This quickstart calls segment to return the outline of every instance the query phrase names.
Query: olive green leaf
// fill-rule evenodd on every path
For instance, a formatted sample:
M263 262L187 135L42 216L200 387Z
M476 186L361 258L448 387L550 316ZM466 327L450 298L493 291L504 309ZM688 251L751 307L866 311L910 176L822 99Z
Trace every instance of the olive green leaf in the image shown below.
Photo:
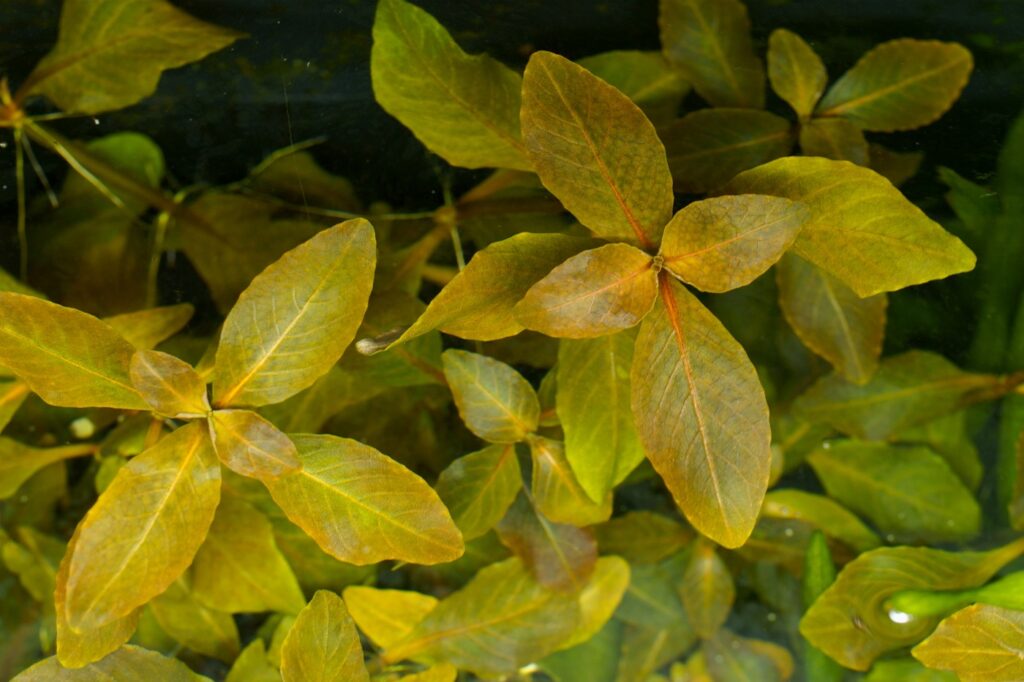
M213 378L216 406L261 405L281 401L308 387L336 363L354 337L367 306L376 256L373 227L366 220L356 219L332 227L285 254L254 279L227 316L220 338Z
M187 303L153 308L106 317L103 320L137 349L144 350L151 349L163 341L173 336L184 328L195 312L194 306Z
M1024 677L1024 661L1020 654L1024 646L1024 612L987 605L978 604L959 611L941 622L935 632L912 650L913 656L930 668L953 671L962 682L1010 682Z
M209 415L209 424L216 454L223 464L237 473L259 479L276 478L295 471L302 467L295 446L289 438L266 419L249 410L216 410Z
M645 458L628 405L630 398L630 375L636 333L633 329L591 339L564 340L559 343L556 389L556 409L565 437L565 455L580 486L594 502L603 501L610 490L624 479Z
M800 632L812 644L846 667L866 671L880 655L918 643L931 632L939 619L935 617L906 618L906 614L890 614L885 602L895 593L909 589L943 590L968 588L984 583L1004 565L1024 552L1024 541L1018 541L987 552L949 552L928 548L901 547L876 549L862 554L844 568L835 582L810 607L800 623Z
M836 579L836 569L825 537L819 530L811 536L804 563L804 572L802 580L802 598L804 610L808 609ZM806 678L818 682L842 682L843 670L834 660L805 640L802 640Z
M607 622L603 628L583 642L572 647L555 652L537 663L539 668L557 682L616 682L618 664L625 626L620 620L612 619Z
M214 610L199 602L185 580L180 577L149 603L148 608L160 629L179 644L201 654L229 662L238 656L241 647L238 629L231 615L225 612Z
M146 402L158 413L177 418L200 418L209 413L210 408L206 393L206 383L189 364L169 354L150 350L140 350L133 355L129 368L129 375L133 385Z
M317 592L309 603L299 614L284 640L281 650L281 674L284 682L368 682L369 678L358 633L342 599L329 591L322 590Z
M960 44L908 39L899 39L880 44L861 57L857 64L835 82L817 107L816 116L841 116L855 123L863 130L887 132L917 128L933 122L949 109L966 84L973 66L972 54Z
M817 156L837 160L845 160L861 166L871 166L869 145L861 129L848 120L837 118L816 118L801 124L798 143L805 156Z
M689 560L677 589L689 621L697 635L703 639L713 638L731 611L735 595L735 586L728 568L716 552L713 545L705 541L697 541L689 552Z
M374 449L352 440L324 435L292 435L303 469L264 482L274 499L290 520L309 534L325 552L342 561L358 565L365 565L389 559L425 564L453 561L463 553L463 540L449 514L434 491L420 478L405 467Z
M447 663L443 663L420 672L404 675L396 680L396 682L456 682L459 673L457 668Z
M961 410L950 414L901 431L891 436L889 440L894 442L925 445L944 459L950 467L970 490L976 491L981 482L984 472L979 453L968 429L968 410Z
M740 172L789 154L793 145L793 135L791 123L783 118L765 111L727 108L708 108L689 113L660 130L659 134L664 142L669 165L676 190L689 193L704 193L722 186Z
M726 628L722 628L713 636L703 642L701 647L711 680L734 680L738 682L781 682L784 678L775 660L765 652L756 647L757 640L752 640L737 636ZM792 672L792 660L787 660L788 666ZM777 649L785 653L785 649ZM778 650L772 649L772 654Z
M28 386L20 380L4 380L0 379L0 432L2 432L20 408L31 392ZM0 368L0 374L4 369Z
M110 407L126 409L148 409L148 405L132 386L129 376L129 363L136 349L106 324L91 315L30 296L0 291L0 364L8 368L45 401L53 405L68 407Z
M69 0L63 4L58 38L54 47L39 63L18 92L18 99L31 95L41 94L68 113L95 114L127 107L152 94L163 71L196 61L233 43L243 34L197 20L162 0Z
M691 640L695 637L678 590L679 580L679 571L669 569L664 562L660 564L648 564L632 566L630 584L616 613L616 617L632 624L657 629L679 626L685 627Z
M877 143L871 142L869 146L869 167L890 181L894 186L898 187L915 175L920 168L924 158L923 152L916 151L912 152L897 152Z
M759 194L711 198L691 203L675 214L666 227L660 251L665 267L684 281L704 291L720 293L749 284L773 265L792 244L811 214L801 203Z
M281 682L280 672L269 660L264 642L260 639L255 639L241 652L224 679L224 682Z
M583 68L553 53L540 51L532 55L525 72L523 86L522 129L527 152L542 182L579 221L599 236L633 242L646 249L655 245L671 213L673 203L672 184L663 148L653 126L640 109L623 94Z
M559 646L559 650L565 650L585 642L595 635L609 622L619 605L630 583L631 570L629 564L619 556L605 556L597 559L591 579L579 593L580 612L577 627L572 635Z
M75 671L67 670L58 661L56 656L45 659L18 675L12 682L50 682L66 680L76 682L136 682L140 680L160 680L160 682L210 682L209 678L192 672L183 661L167 657L157 652L130 645L120 648L101 660Z
M750 23L746 8L740 0L661 0L659 22L663 51L668 59L703 98L716 107L763 108L765 93L763 63L754 53L750 33Z
M693 533L677 521L662 514L641 510L633 510L593 527L602 554L612 554L621 556L632 564L656 563L674 554L688 544L693 538Z
M522 476L513 443L490 445L479 451L459 457L442 472L435 487L439 496L449 510L464 539L468 541L484 534L500 521L522 487Z
M780 489L769 491L765 498L761 514L766 517L798 520L811 524L827 535L845 544L860 553L883 545L881 539L854 514L841 504L829 497L812 493L797 489Z
M404 639L385 650L381 658L386 665L410 658L432 662L448 662L462 669L482 675L508 675L529 662L540 659L554 650L573 633L579 621L579 604L575 595L550 591L544 588L530 576L519 559L513 558L484 568L463 588L440 602Z
M382 589L363 586L351 586L345 588L343 595L348 611L358 627L375 645L386 649L402 639L437 606L438 601L435 597L414 591Z
M454 165L472 168L493 167L529 170L531 164L524 158L519 128L521 78L512 70L486 55L472 56L462 51L445 28L423 10L402 0L380 0L374 24L371 69L374 95L382 107L406 126L432 151Z
M299 143L270 153L251 171L247 180L247 185L260 194L267 194L285 199L295 204L307 203L313 206L331 207L352 212L361 212L362 206L350 181L325 170L319 165L314 155L304 148L309 144Z
M695 640L688 626L676 624L661 628L627 625L623 634L617 679L621 682L645 682L659 669L684 655L692 646ZM708 674L704 668L703 674Z
M484 440L496 443L506 443L522 441L537 428L540 408L536 393L532 387L521 375L508 365L487 356L460 350L451 349L444 352L442 357L445 374L461 417L471 431Z
M514 309L517 320L525 327L556 338L589 338L613 333L636 325L651 309L657 297L657 275L651 256L628 244L614 243L577 254L552 270L548 275L532 286Z
M808 44L798 35L785 29L776 29L769 37L769 44L767 56L768 75L772 88L778 96L788 103L802 121L810 117L827 84L827 71L820 58Z
M981 510L972 495L941 457L924 447L904 447L850 440L827 442L807 458L831 497L867 519L892 541L903 543L927 543L964 542L978 534L981 522Z
M305 600L294 573L277 546L270 521L249 504L233 496L225 496L221 501L207 536L197 552L192 564L192 591L198 601L216 610L229 613L275 611L296 614L304 607Z
M577 480L567 459L561 442L537 436L531 436L529 440L532 461L531 492L536 507L545 516L555 522L583 526L605 521L610 517L612 510L612 494L610 490L599 502L593 502Z
M15 494L25 481L43 468L60 461L89 454L88 450L76 445L37 449L7 438L0 437L0 500L9 498Z
M872 377L877 368L885 331L887 298L883 293L862 299L839 280L794 254L786 254L779 262L776 272L779 292L779 303L786 320L804 345L830 362L842 377L855 384L864 384Z
M637 338L632 369L632 409L647 456L663 479L689 521L703 534L729 548L742 545L752 531L768 482L770 459L770 432L766 399L754 368L742 347L695 297L678 284L662 278L660 302L642 324Z
M660 52L653 51L615 50L577 60L578 64L614 87L631 99L656 126L674 119L682 100L691 87L677 70L672 68Z
M943 278L972 269L975 263L974 254L957 238L946 232L909 201L885 179L873 171L847 162L814 157L786 157L742 173L722 188L725 193L752 193L777 195L805 203L811 211L811 217L793 246L794 252L842 280L862 297Z
M822 378L797 399L794 407L799 415L814 422L825 423L848 435L867 440L886 439L907 428L953 412L973 402L994 397L1002 390L1002 380L997 376L969 373L961 370L940 355L926 351L915 350L884 359L870 381L862 386L850 383L834 374Z
M898 658L881 660L875 663L865 678L865 682L959 682L959 677L950 672L934 670L927 668L917 661L911 658Z
M496 528L502 543L518 556L529 571L540 584L552 590L578 592L586 585L594 570L597 558L597 544L591 531L574 526L550 521L538 510L525 493L521 493Z
M220 468L204 425L194 421L170 434L120 469L112 482L85 516L80 526L79 537L68 569L66 610L69 624L75 630L93 629L125 616L167 588L191 562L211 523L220 497Z

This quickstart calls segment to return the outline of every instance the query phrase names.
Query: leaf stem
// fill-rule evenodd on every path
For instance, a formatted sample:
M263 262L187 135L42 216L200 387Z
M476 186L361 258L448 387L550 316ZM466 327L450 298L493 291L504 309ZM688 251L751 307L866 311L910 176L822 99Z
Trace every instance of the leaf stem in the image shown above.
M26 182L24 168L23 130L21 126L16 126L14 130L14 140L16 156L17 211L17 234L19 246L19 276L23 282L27 282L28 276L28 249L26 203Z

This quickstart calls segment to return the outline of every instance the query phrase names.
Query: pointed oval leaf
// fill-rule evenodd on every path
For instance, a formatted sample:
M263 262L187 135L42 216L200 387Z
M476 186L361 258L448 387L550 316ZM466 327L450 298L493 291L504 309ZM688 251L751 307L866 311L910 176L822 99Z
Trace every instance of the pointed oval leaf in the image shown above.
M580 616L578 627L571 637L561 644L559 650L566 650L590 640L610 621L630 584L631 570L629 564L619 556L605 556L598 558L591 579L579 594Z
M532 470L531 491L535 505L542 514L554 522L581 526L585 526L605 521L612 515L612 492L607 492L598 503L590 499L577 480L567 459L561 442L546 438L534 436L529 441L533 466Z
M742 545L753 529L767 487L771 457L767 402L756 372L744 350L709 311L681 286L663 277L661 285L661 300L641 327L633 356L631 405L646 454L688 519L698 530L728 548Z
M702 290L720 293L749 284L773 265L792 244L811 214L801 203L764 195L740 195L707 199L691 203L676 214L666 227L660 253L664 260L665 267L688 283Z
M782 196L805 203L811 211L811 217L794 245L794 252L842 280L862 297L903 288L970 270L975 264L974 254L958 239L944 230L910 202L884 178L873 171L847 162L814 157L786 157L741 173L722 189L727 194L755 193Z
M541 51L532 55L525 72L523 86L522 128L527 152L542 182L578 220L599 236L630 241L646 248L656 245L671 213L673 202L671 178L662 145L653 126L640 109L623 94L583 68L553 53Z
M29 447L19 442L6 438L0 437L0 500L6 499L14 495L25 481L45 467L56 462L88 454L79 446L69 446L39 449Z
M269 660L264 642L257 638L250 643L235 660L223 682L281 682L280 672Z
M229 45L243 34L200 21L162 0L69 0L63 4L58 39L53 49L38 64L17 94L19 98L37 94L45 96L66 113L95 114L127 107L152 94L163 71L196 61Z
M726 565L717 554L713 545L707 542L696 542L690 552L690 557L678 588L681 600L691 625L698 636L704 639L712 638L725 621L731 610L735 596L735 586L731 575Z
M556 338L589 338L613 333L636 325L650 311L657 297L657 276L651 256L627 244L615 243L577 254L555 268L545 277L530 288L526 295L514 308L517 320L525 327Z
M770 490L765 498L762 510L763 516L784 519L796 519L816 526L825 534L842 542L858 552L862 552L879 547L882 543L881 539L854 514L836 501L828 497L795 489Z
M966 84L973 66L972 54L960 44L909 39L899 39L880 44L867 53L848 71L834 83L818 106L816 114L820 116L841 116L857 124L862 130L887 132L917 128L935 121L952 106Z
M187 303L153 308L107 317L103 320L137 349L151 349L173 336L185 327L195 312L194 306Z
M153 599L147 607L161 630L179 644L201 654L229 663L238 656L240 649L239 632L231 614L211 609L197 600L184 577L180 577L169 588Z
M373 31L371 66L374 95L382 107L410 129L424 145L453 165L471 168L492 167L530 170L530 165L524 156L519 127L521 77L515 72L487 55L468 56L455 42L447 30L425 11L403 0L382 0L378 5Z
M373 226L362 218L342 223L324 231L284 255L258 275L241 295L226 319L221 333L213 378L215 404L219 406L252 405L257 406L281 401L308 387L338 361L356 333L368 303L376 257Z
M148 405L133 387L129 375L129 364L135 349L106 324L91 315L26 295L0 291L0 364L12 371L47 403L65 407L109 407L125 409L148 409Z
M690 87L680 73L672 67L659 51L613 50L577 60L578 64L614 87L631 99L647 116L656 125L670 121L675 117L680 104Z
M79 538L69 567L66 606L69 625L75 629L93 629L125 616L167 588L190 564L212 521L220 496L221 470L203 424L193 422L168 435L122 468L82 521Z
M861 129L848 120L836 118L816 118L802 124L800 128L799 141L802 153L807 156L818 156L835 160L845 160L861 166L870 166L870 152L869 145Z
M162 682L210 682L209 678L192 672L182 661L136 646L126 645L100 660L76 671L62 667L55 656L45 659L15 677L11 682L52 682L56 681L79 682L137 682L141 680L158 680Z
M924 153L919 151L909 152L898 152L887 148L877 143L872 142L868 144L869 150L869 166L891 182L894 186L899 187L911 178L916 175L924 159ZM987 198L992 198L990 194L986 193ZM940 175L946 169L940 169Z
M362 566L390 559L423 564L433 564L456 560L464 551L463 538L436 493L418 476L394 460L367 446L352 440L323 435L292 435L302 466L300 471L264 481L274 499L291 521L308 533L325 552L342 561Z
M298 615L283 643L281 650L281 674L284 682L368 682L369 674L363 659L363 652L358 633L342 599L331 592L323 590L317 592L309 603Z
M442 357L445 373L461 417L471 431L484 440L496 443L505 443L522 441L537 428L540 410L538 398L533 388L521 375L508 365L489 357L465 351L451 349L444 352Z
M785 29L777 29L770 34L767 58L769 80L774 91L793 108L794 112L802 119L810 117L827 84L827 71L820 58L808 44L798 35Z
M28 386L23 382L19 380L8 381L0 379L0 433L4 430L31 392ZM4 370L0 368L0 374Z
M438 601L435 597L415 591L382 589L364 586L351 586L345 588L343 595L348 611L358 627L375 645L386 649L402 639L437 606Z
M661 129L659 133L664 142L669 165L676 190L688 193L702 193L717 189L741 172L789 154L792 148L794 136L791 123L782 117L764 111L728 108L708 108L689 113Z
M242 475L260 479L276 478L298 470L301 466L295 446L285 434L263 417L249 410L216 410L209 415L209 422L214 446L217 456L225 466Z
M456 524L467 541L483 535L490 530L500 521L522 487L522 478L513 443L491 445L479 451L465 455L457 459L442 472L435 487L439 496L449 510Z
M133 355L130 366L130 377L133 384L143 398L156 411L167 416L181 418L198 418L206 415L210 410L206 392L206 383L189 364L169 354L150 350L140 350Z
M977 604L963 609L942 621L934 632L912 650L913 656L929 668L954 672L962 682L1011 682L1024 678L1024 612L989 605Z
M667 558L683 548L693 539L693 533L676 520L662 514L649 511L638 510L629 512L594 527L601 553L618 555L633 564L655 563Z

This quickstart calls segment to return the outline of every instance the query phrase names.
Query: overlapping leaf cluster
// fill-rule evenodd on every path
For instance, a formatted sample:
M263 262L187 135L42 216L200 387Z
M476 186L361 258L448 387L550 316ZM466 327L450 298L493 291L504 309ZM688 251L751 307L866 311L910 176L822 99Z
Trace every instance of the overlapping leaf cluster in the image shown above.
M755 52L745 7L737 0L661 0L661 52L615 51L574 61L541 49L521 73L487 56L466 54L437 20L405 0L380 0L373 29L371 78L378 103L451 166L494 171L466 193L423 215L364 208L349 183L324 171L302 145L276 152L237 184L167 193L160 148L142 134L122 133L83 144L66 140L29 107L42 98L68 115L129 107L153 91L163 70L195 61L242 36L189 17L163 0L65 0L57 44L14 94L4 84L0 123L14 132L22 198L29 140L61 155L72 169L52 206L19 207L20 278L0 271L0 582L0 651L20 680L156 679L453 681L457 679L647 680L840 680L851 670L868 679L1020 679L1024 602L1012 564L1024 551L1022 539L982 546L983 527L1020 529L1024 512L1020 481L1024 328L1020 271L1024 125L1012 130L993 192L943 169L958 222L946 231L895 188L921 163L864 135L927 126L954 104L972 69L971 54L957 44L905 39L879 45L829 87L824 65L806 41L783 29L770 34L766 68ZM969 271L957 295L984 291L975 339L964 368L927 349L882 355L889 293ZM185 253L224 319L215 330L189 327L191 304L160 306L159 270L169 249ZM985 468L973 438L999 404L1000 457ZM766 110L766 82L797 116L795 123ZM983 511L983 478L998 476L997 515ZM711 106L678 116L689 89Z

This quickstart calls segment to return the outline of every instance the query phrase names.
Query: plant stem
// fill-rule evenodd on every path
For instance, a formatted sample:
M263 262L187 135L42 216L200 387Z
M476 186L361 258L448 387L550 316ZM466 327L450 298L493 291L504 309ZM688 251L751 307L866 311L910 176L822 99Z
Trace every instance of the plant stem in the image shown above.
M26 185L24 167L23 131L20 126L14 128L14 140L16 156L17 211L17 234L19 246L19 277L24 282L28 281L28 253L26 199Z

